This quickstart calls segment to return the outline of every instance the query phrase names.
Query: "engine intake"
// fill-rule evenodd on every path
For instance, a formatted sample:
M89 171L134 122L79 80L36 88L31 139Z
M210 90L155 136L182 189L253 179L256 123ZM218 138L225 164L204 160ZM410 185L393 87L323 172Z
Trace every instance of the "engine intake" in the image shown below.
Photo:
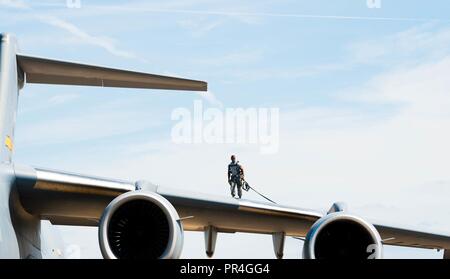
M172 204L163 197L155 193L146 191L136 191L123 194L114 199L105 209L100 222L99 231L99 239L101 251L104 258L111 259L139 259L178 258L181 253L183 242L183 231L180 223L178 214Z
M320 219L312 226L306 237L303 252L303 258L310 259L375 259L382 258L382 244L380 236L375 227L371 224L358 217L341 212L331 213Z

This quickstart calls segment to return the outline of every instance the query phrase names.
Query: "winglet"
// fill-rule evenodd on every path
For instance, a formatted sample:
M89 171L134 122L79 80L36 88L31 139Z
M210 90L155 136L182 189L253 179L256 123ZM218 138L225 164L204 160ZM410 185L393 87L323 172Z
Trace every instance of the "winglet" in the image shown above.
M63 61L52 60L43 58L17 55L17 61L20 68L26 75L26 83L37 83L67 85L74 85L112 87L154 89L178 90L201 91L207 91L207 83L202 81L193 80L143 73L102 67Z

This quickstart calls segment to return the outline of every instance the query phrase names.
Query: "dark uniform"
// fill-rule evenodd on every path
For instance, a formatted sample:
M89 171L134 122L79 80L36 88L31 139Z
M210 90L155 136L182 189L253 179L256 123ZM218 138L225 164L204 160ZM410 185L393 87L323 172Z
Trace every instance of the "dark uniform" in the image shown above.
M244 176L244 172L242 167L239 163L235 161L232 161L228 166L228 181L230 185L231 189L230 187L232 197L235 197L235 192L236 186L238 189L238 195L240 199L242 196L242 188ZM232 159L233 160L233 156Z

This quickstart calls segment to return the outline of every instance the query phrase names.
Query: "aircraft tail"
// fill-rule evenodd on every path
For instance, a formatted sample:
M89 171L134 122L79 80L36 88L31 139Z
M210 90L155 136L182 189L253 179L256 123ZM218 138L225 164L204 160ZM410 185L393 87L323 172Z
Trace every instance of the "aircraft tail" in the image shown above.
M19 90L23 87L25 83L33 83L67 85L131 88L200 91L207 91L207 83L201 81L130 71L83 64L28 56L18 54L18 47L16 39L13 35L5 33L0 33L0 162L11 162L13 147L15 120L16 119Z
M14 128L17 110L18 98L18 94L19 90L23 84L23 76L18 69L16 61L17 43L15 37L9 34L3 33L0 36L0 163L6 163L11 162L12 152L13 148Z

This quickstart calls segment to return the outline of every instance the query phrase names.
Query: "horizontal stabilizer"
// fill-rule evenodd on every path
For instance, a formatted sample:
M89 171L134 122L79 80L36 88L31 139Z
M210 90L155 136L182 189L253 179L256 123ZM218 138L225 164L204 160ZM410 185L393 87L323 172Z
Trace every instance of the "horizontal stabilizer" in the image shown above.
M174 90L207 91L207 82L179 78L150 74L88 65L27 56L17 55L18 65L26 75L26 82L31 83L71 85L131 88L159 89Z

